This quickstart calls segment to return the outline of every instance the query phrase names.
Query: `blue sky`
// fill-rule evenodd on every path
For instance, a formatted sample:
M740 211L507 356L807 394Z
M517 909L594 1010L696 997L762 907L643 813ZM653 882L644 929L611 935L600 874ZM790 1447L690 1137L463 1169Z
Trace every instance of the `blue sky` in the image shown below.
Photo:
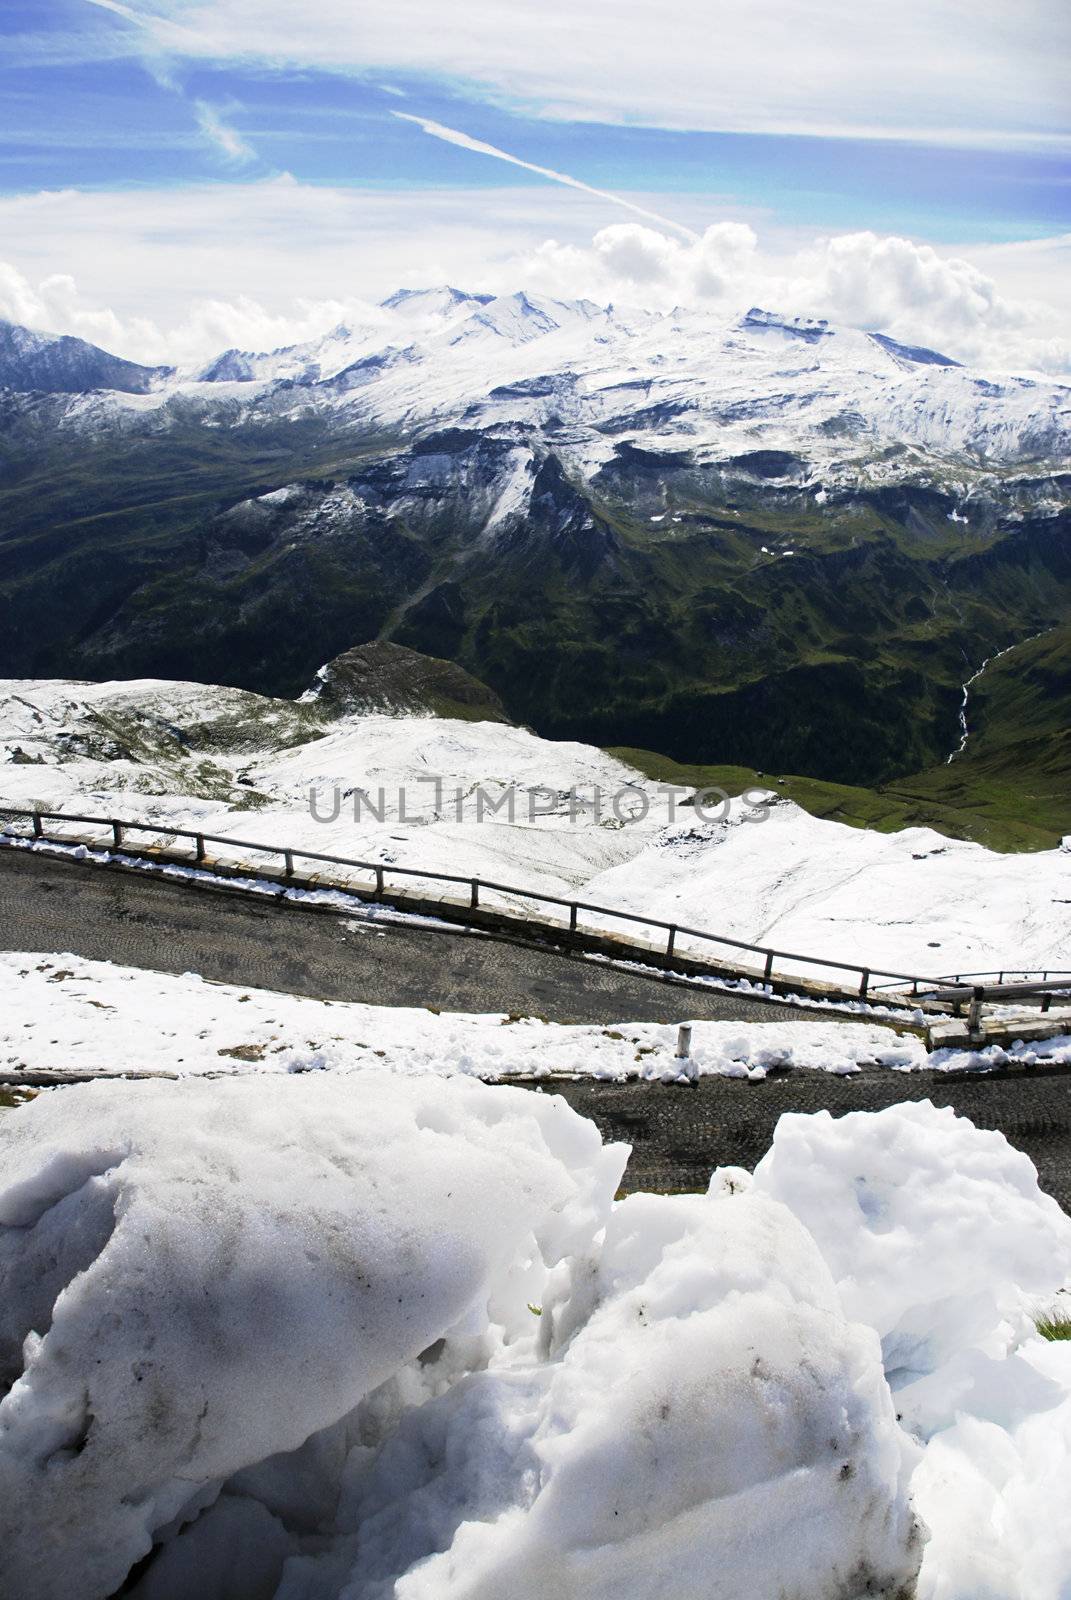
M204 294L216 270L220 295L249 294L279 305L283 247L293 277L284 183L296 226L310 226L310 292L327 293L326 260L312 260L321 227L332 232L330 260L350 291L386 289L418 241L429 268L454 276L522 258L549 238L580 248L627 216L609 196L616 193L695 233L735 218L778 258L820 236L868 231L969 254L1020 247L1001 258L1021 289L1029 245L1046 283L1056 279L1049 244L1071 233L1070 143L1059 59L1063 8L1048 0L977 0L904 0L889 18L845 0L668 0L658 9L617 0L397 0L388 8L341 0L183 0L5 0L0 22L0 256L29 288L55 275L77 276L80 292L109 298L117 317L178 315L182 293ZM425 118L609 194L583 199L550 179L430 135L397 113ZM248 253L250 229L264 228L264 271ZM345 216L354 238L348 255L331 219Z
M8 36L0 113L0 192L15 193L70 186L97 188L239 182L285 171L308 183L387 189L500 188L504 173L494 161L428 138L390 114L403 107L606 189L734 201L791 225L828 229L871 227L947 242L1004 241L1051 236L1071 226L1071 174L1066 150L942 145L913 140L666 129L533 117L404 67L389 74L390 92L362 74L250 62L219 64L138 56L141 39L121 17L81 0L8 0L0 17L0 34ZM208 105L250 152L237 160L202 129L197 104ZM512 180L523 187L547 181L514 172Z

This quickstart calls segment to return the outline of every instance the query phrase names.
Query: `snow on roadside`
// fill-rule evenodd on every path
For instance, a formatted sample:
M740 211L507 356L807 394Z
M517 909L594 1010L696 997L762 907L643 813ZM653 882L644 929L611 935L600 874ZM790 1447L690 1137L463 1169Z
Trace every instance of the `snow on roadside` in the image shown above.
M213 1594L233 1600L617 1600L738 1600L739 1595L947 1600L1065 1600L1071 1575L1064 1503L1071 1453L1071 1345L1046 1345L1032 1333L1031 1310L1056 1298L1071 1272L1071 1219L1038 1190L1034 1167L1002 1137L925 1102L843 1117L786 1115L755 1175L719 1168L704 1195L613 1197L625 1156L555 1095L370 1072L76 1085L0 1116L0 1498L4 1511L4 1600L105 1600L144 1555L152 1558L127 1591L134 1600Z
M686 1063L676 1059L677 1025L617 1021L604 1026L569 1026L501 1015L476 1015L326 1001L205 981L196 974L168 975L65 955L0 952L0 988L6 1000L0 1019L0 1071L160 1072L170 1074L330 1071L347 1072L374 1065L400 1073L432 1073L485 1078L579 1074L603 1078L681 1079L709 1073L759 1079L776 1067L849 1074L873 1065L899 1071L993 1066L988 1054L946 1051L929 1057L919 1037L863 1022L784 1022L752 1023L698 1021L692 1024L691 1055ZM1029 1047L1032 1058L1071 1063L1071 1036ZM350 938L380 937L377 929L356 924Z
M211 686L152 680L98 684L0 679L0 802L127 818L399 866L444 870L561 897L575 897L778 948L923 975L1019 966L1040 969L1066 962L1071 849L1004 855L918 827L887 834L821 821L779 796L761 822L759 808L736 801L725 821L700 816L682 789L671 807L665 791L596 747L548 740L502 724L382 714L330 716L314 707ZM475 791L481 786L497 803L511 787L517 792L514 821L501 812L476 821ZM629 785L629 808L647 811L642 820L622 821L609 802ZM367 807L354 819L355 790L384 798L381 821ZM604 795L602 815L577 808L569 792L588 798L596 785ZM341 801L336 821L318 821L310 815L310 786L318 790L317 814L330 816L336 787Z
M917 1600L1064 1600L1071 1591L1071 1531L1065 1511L1071 1465L1071 1344L1037 1338L1033 1319L1052 1308L1071 1279L1071 1219L1039 1189L1034 1165L1000 1133L977 1129L966 1119L923 1101L833 1119L827 1112L781 1117L770 1150L755 1169L754 1187L785 1205L808 1228L835 1280L847 1314L867 1322L881 1338L886 1375L903 1425L926 1447L912 1484L916 1505L930 1531Z
M790 1592L798 1600L910 1593L923 1545L907 1487L918 1452L897 1425L873 1330L844 1316L831 1275L805 1228L777 1201L720 1182L711 1194L612 1201L626 1155L554 1096L366 1072L358 1077L79 1084L0 1117L0 1359L10 1387L0 1403L0 1503L4 1508L4 1594L12 1600L104 1600L157 1542L163 1552L128 1591L138 1600L195 1595L431 1600L612 1600L717 1600Z

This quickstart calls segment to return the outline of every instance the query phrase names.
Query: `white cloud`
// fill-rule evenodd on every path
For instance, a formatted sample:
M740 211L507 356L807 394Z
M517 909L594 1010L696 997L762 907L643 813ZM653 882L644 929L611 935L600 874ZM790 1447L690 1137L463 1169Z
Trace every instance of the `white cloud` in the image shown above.
M699 240L689 245L637 224L616 224L598 231L589 247L546 241L511 268L528 286L559 295L576 294L666 309L676 305L742 309L756 303L790 315L827 317L830 321L936 347L965 362L1005 370L1071 372L1071 305L1062 309L1037 298L1008 297L979 265L904 238L862 232L817 239L795 249L762 249L752 227L723 221L708 228ZM1057 260L1067 252L1064 240L1050 242ZM1036 275L1041 273L1040 247L1031 254Z
M154 0L128 7L109 0L109 8L138 21L156 47L179 56L289 64L364 74L395 71L443 76L541 116L687 128L915 138L998 146L1068 141L1065 70L1069 12L1059 0L900 0L896 6L865 5L858 0L672 0L658 7L632 0L471 0L449 7L436 0L393 0L390 5L354 4L354 0L307 0L296 26L291 0Z
M118 15L127 21L142 25L141 15L115 0L89 0L90 3Z
M303 184L286 175L256 182L204 183L173 189L117 191L60 190L0 197L0 258L6 259L37 298L29 315L9 288L0 313L34 326L109 338L118 353L152 361L211 354L220 344L253 342L244 305L256 303L279 328L304 322L295 305L377 299L398 287L452 281L476 287L497 288L496 269L531 252L552 231L589 241L607 207L595 198L555 188L483 190L475 206L471 190L395 193ZM43 296L41 286L74 269L80 291L77 306L52 289ZM214 310L210 345L194 307L236 307L225 329Z
M223 121L221 112L203 99L196 99L193 103L198 125L203 135L229 162L242 163L255 159L255 151L233 128Z
M208 184L177 191L69 192L0 197L0 231L9 265L0 271L0 315L39 328L77 334L137 360L185 362L202 359L229 345L262 349L313 336L345 318L366 319L370 304L396 287L448 282L498 292L524 287L545 293L667 309L678 304L732 311L756 303L791 314L816 315L937 347L957 358L997 370L1071 371L1071 297L1065 284L1068 238L960 252L866 232L815 240L724 215L692 241L631 221L600 227L606 207L592 196L567 190L513 189L482 191L478 207L469 191L396 194L305 185L286 177L254 183Z

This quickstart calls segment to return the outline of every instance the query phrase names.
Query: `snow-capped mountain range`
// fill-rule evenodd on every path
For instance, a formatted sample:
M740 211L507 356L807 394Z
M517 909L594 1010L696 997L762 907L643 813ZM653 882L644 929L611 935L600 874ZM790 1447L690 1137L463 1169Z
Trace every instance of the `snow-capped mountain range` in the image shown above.
M524 295L492 296L445 288L402 291L317 340L269 352L226 350L195 370L136 367L80 342L0 327L0 540L0 673L11 676L200 678L278 694L299 693L320 662L378 639L461 665L497 695L511 716L544 734L866 785L943 763L959 741L963 683L994 653L1066 624L1071 596L1071 387L1030 378L988 376L887 336L763 311L655 313Z
M787 319L757 307L736 316L680 308L664 314L516 294L496 297L439 288L398 291L360 326L338 326L317 340L269 352L227 350L197 369L139 368L72 339L50 340L22 329L0 326L0 383L12 390L67 392L55 420L65 426L158 429L174 417L219 426L324 416L336 429L420 431L450 426L546 436L563 459L587 477L631 442L649 450L688 455L698 464L759 452L788 452L802 460L753 459L760 477L896 480L939 465L976 472L1055 463L1071 455L1071 387L1032 378L982 375L938 352L819 320Z

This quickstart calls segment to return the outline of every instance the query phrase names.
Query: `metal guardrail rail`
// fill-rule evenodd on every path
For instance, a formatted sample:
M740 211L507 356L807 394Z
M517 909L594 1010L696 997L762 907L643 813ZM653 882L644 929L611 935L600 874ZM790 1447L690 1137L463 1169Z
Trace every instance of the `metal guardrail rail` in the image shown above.
M50 822L105 830L104 848L123 850L130 834L146 834L170 841L180 839L193 843L188 866L257 872L245 862L227 863L209 859L208 844L239 851L246 850L283 860L277 882L301 887L294 862L308 861L367 874L374 886L365 891L348 881L325 882L320 876L312 887L334 889L379 901L388 893L387 879L397 877L460 886L467 892L467 902L452 902L452 913L480 911L482 893L497 894L568 911L568 924L537 924L542 932L556 932L572 938L607 934L607 929L580 929L581 914L636 925L660 934L661 949L635 944L637 954L667 966L696 962L694 955L683 956L677 947L678 938L696 940L758 958L758 966L709 961L711 971L764 983L821 982L784 971L785 963L852 975L853 984L842 991L863 1000L923 1000L927 994L961 988L964 1002L999 1001L1000 984L979 984L972 975L965 981L903 973L779 949L637 913L461 874L368 861L152 823L13 807L0 803L0 818L24 818L30 822L30 834L15 834L6 823L0 824L0 837L93 847L96 841L66 838L45 827ZM1029 974L1035 981L1014 985L1022 998L1024 987L1036 993L1046 1008L1053 995L1053 979L1065 976L1071 993L1071 973ZM497 911L504 922L535 927L534 918ZM131 848L130 854L160 860L160 851Z

